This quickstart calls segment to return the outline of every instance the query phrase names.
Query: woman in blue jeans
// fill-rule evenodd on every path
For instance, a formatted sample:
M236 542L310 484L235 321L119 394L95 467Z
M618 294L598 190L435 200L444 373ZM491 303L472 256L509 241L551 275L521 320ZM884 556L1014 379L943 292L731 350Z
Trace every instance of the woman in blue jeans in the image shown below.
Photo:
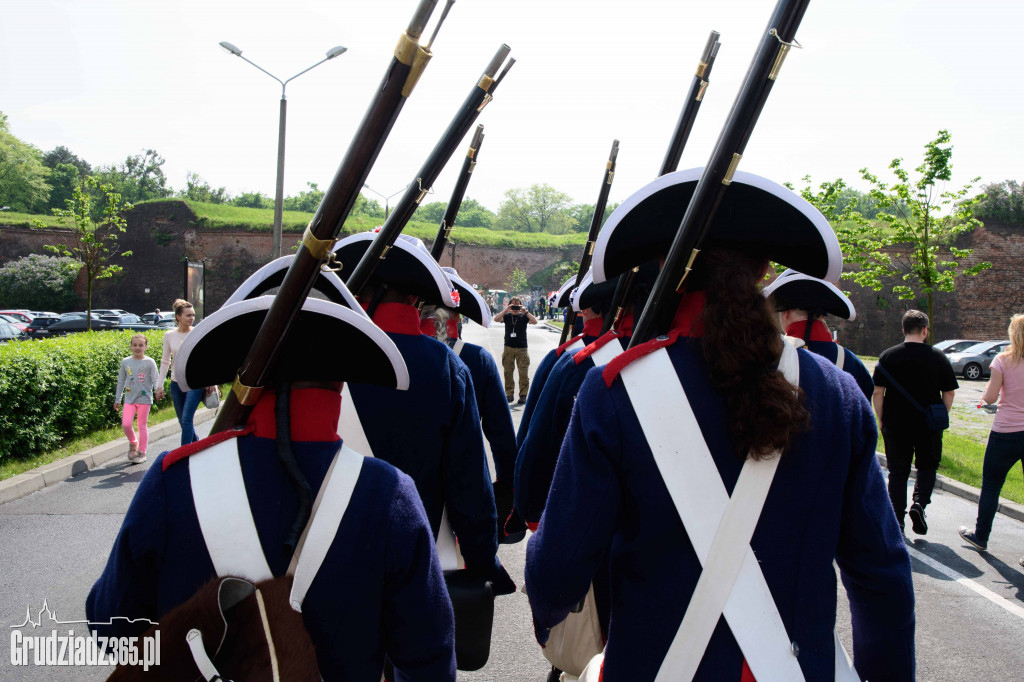
M173 359L185 337L192 331L195 315L194 308L190 302L178 298L174 303L173 308L177 325L176 329L166 332L163 339L163 347L158 385L157 400L162 399L164 394L162 388ZM204 389L200 388L189 391L182 391L176 382L172 380L170 390L172 400L181 429L181 446L198 440L194 427L194 416L200 402L204 396Z
M1024 361L1024 315L1017 314L1013 317L1008 329L1008 336L1011 342L1010 347L995 358L991 366L991 376L982 399L983 404L993 404L998 397L998 408L990 434L984 458L982 486L975 530L961 526L959 532L961 537L976 549L986 551L994 517L999 503L999 494L1009 472L1017 462L1024 461ZM1024 566L1024 557L1020 560Z

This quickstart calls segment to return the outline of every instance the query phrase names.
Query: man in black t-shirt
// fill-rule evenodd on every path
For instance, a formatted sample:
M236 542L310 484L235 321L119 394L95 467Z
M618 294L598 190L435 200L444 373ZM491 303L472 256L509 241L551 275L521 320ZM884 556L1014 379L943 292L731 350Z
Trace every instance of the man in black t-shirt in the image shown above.
M525 309L520 298L513 297L506 308L493 317L494 321L505 324L504 348L502 358L504 373L504 382L507 401L511 403L515 401L514 373L517 365L519 372L519 404L525 404L529 386L528 370L530 362L527 345L527 324L537 324L537 319Z
M929 319L924 312L909 309L902 319L905 343L887 349L880 355L873 377L875 386L872 402L880 421L889 470L888 491L900 528L904 527L907 498L906 491L912 460L916 465L917 475L909 514L914 532L924 535L927 531L924 509L930 502L942 451L942 431L928 430L923 412L911 403L897 386L897 382L922 408L941 403L950 411L958 383L948 360L944 354L928 345Z

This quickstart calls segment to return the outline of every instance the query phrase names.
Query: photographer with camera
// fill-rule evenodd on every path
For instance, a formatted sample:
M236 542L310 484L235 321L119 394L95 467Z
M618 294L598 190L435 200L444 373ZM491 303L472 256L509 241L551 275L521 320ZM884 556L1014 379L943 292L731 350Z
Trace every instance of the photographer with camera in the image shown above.
M518 366L519 376L519 395L518 404L525 404L529 386L528 370L530 362L527 344L527 324L537 324L537 318L527 311L519 297L512 297L506 307L493 318L495 322L504 323L505 327L504 348L502 360L506 398L509 403L514 403L515 397L514 368Z

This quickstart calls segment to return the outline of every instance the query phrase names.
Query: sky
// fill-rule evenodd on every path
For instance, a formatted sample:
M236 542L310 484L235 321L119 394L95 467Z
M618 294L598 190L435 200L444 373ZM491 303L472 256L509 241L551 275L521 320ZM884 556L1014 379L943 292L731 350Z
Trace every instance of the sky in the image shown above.
M284 194L296 194L313 181L324 190L330 183L415 8L417 0L249 0L0 0L0 105L15 135L46 152L61 144L95 166L115 164L150 147L163 156L169 185L180 190L190 171L232 194L255 190L272 197L275 189L280 84L218 46L220 40L236 44L247 58L284 80L315 63L337 44L349 51L289 82ZM508 43L517 62L479 118L486 135L467 195L497 211L506 190L544 182L568 194L576 204L595 202L612 139L621 145L610 201L619 202L656 176L709 31L720 30L722 46L698 117L679 168L705 165L776 3L772 0L457 0L433 45L434 56L405 107L367 180L369 199L400 193L416 173L501 43ZM901 156L912 169L920 163L924 145L945 127L954 141L952 187L981 176L981 183L1024 178L1024 92L1019 71L1024 61L1024 5L1010 0L813 0L796 35L803 49L790 52L738 167L783 183L811 175L815 183L840 177L863 190L858 170L865 167L889 181L889 161ZM448 201L469 136L424 201Z

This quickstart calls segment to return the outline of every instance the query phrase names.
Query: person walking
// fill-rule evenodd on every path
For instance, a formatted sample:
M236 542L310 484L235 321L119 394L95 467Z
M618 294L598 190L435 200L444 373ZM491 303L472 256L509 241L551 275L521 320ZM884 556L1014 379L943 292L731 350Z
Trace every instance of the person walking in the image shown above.
M519 375L519 395L518 404L526 404L529 387L528 371L530 362L527 339L527 324L537 324L537 319L525 309L519 297L512 297L507 306L493 318L495 322L504 323L505 327L504 346L502 361L504 373L505 391L507 403L515 402L515 387L514 374L517 367Z
M979 551L986 551L994 517L999 504L999 495L1009 472L1018 462L1024 461L1024 361L1024 315L1018 314L1013 316L1008 328L1009 348L995 357L990 368L991 375L979 405L995 403L998 398L998 408L991 429L984 457L982 484L975 529L960 526L959 533L962 538Z
M114 402L115 410L120 409L123 400L122 426L129 442L128 461L134 464L145 462L148 443L148 418L155 394L157 371L156 362L145 354L148 344L147 338L142 334L136 334L131 337L131 348L132 354L121 361ZM137 438L133 423L136 418L138 422L138 434Z
M877 434L871 408L852 377L822 357L786 343L759 288L771 260L832 280L843 268L835 236L816 209L774 182L737 172L709 231L708 244L692 263L671 327L662 336L634 347L603 367L592 368L580 388L539 528L528 541L525 582L539 644L559 647L549 630L566 618L593 585L597 612L602 610L597 575L608 568L611 626L598 643L605 655L590 662L582 678L611 680L832 680L847 663L835 631L837 595L835 561L849 597L856 670L864 680L914 680L914 594L909 556L892 512L874 450ZM625 211L608 219L631 236L632 252L612 251L622 264L655 261L664 256L700 173L685 171L667 174L622 202ZM601 265L604 278L621 274L595 253L595 273Z
M187 335L192 331L195 318L195 313L192 303L178 298L173 305L177 328L164 333L163 344L156 398L160 401L164 395L163 387L168 373L172 366L173 358ZM181 430L180 444L183 446L199 440L194 428L194 416L199 404L203 399L205 390L201 388L188 391L182 391L177 382L172 379L170 386L170 392L175 411Z
M943 405L947 414L951 408L958 383L946 355L927 344L930 326L928 315L918 310L908 310L901 319L905 341L882 352L872 377L875 385L872 402L880 423L889 470L888 491L901 530L905 528L904 516L909 515L915 533L923 535L928 531L925 510L931 500L942 450L942 430L948 426L937 428L930 425L926 416L932 405ZM911 505L907 511L907 485L912 461L917 470Z

